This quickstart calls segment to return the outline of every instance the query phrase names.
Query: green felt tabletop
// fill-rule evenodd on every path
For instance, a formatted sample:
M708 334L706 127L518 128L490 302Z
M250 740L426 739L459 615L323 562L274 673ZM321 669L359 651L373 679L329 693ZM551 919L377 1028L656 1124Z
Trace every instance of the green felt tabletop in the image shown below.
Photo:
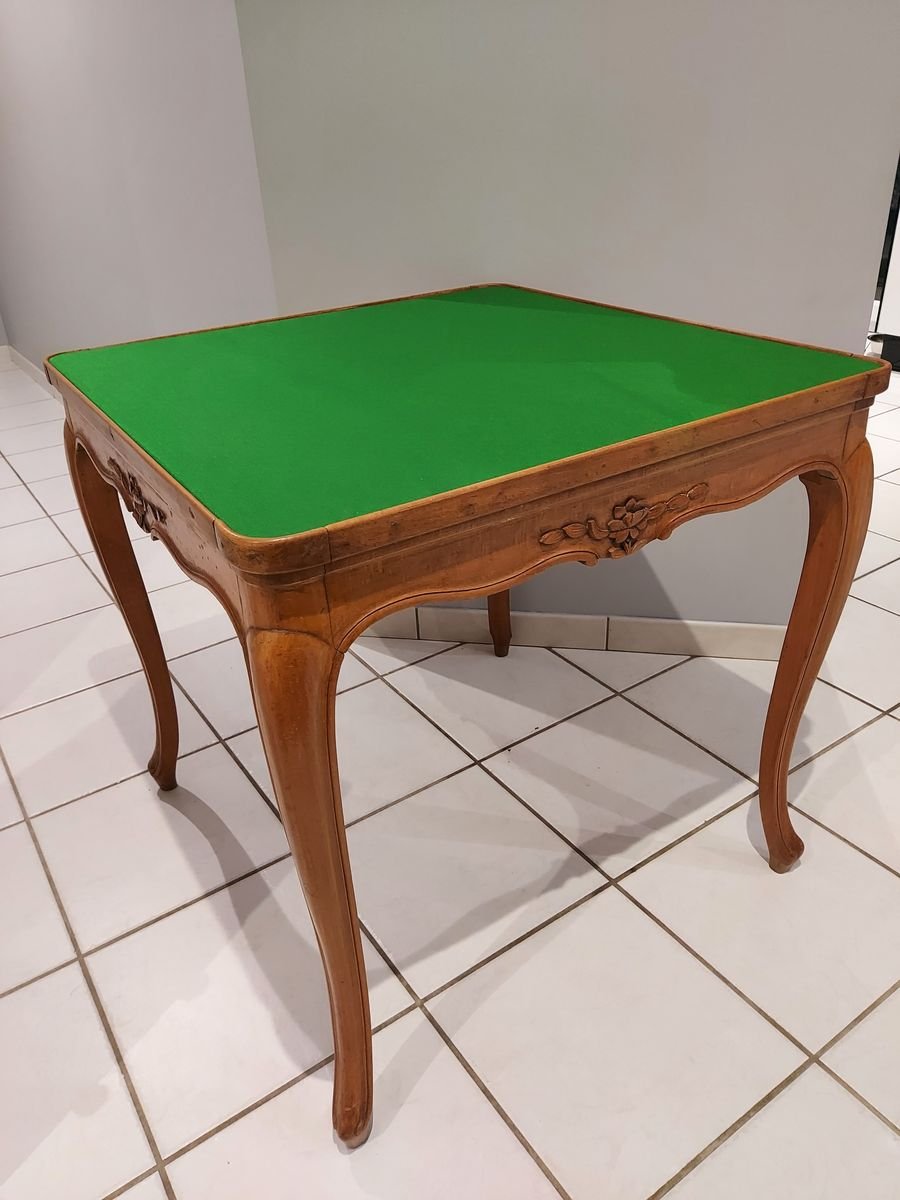
M874 369L878 363L694 326L505 286L495 286L56 355L49 361L226 525L246 536L270 537L306 531Z

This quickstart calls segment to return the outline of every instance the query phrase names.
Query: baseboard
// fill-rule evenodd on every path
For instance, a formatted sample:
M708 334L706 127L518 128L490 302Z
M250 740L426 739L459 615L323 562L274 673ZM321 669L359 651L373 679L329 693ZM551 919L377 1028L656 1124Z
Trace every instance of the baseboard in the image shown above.
M614 650L739 658L778 659L784 635L784 626L686 620L524 612L512 612L512 641L518 645ZM378 636L481 643L490 642L486 610L423 606L389 616L376 623L366 632Z
M53 397L59 398L59 392L49 382L43 369L33 363L13 347L9 345L8 349L11 363L39 384Z
M528 612L512 613L513 644L533 646L553 646L604 649L606 645L607 621L606 617ZM422 639L488 643L490 639L486 610L429 606L421 606L418 611L419 634Z
M11 349L8 345L0 345L0 370L8 369L14 366L11 356Z
M691 620L624 617L610 617L608 649L705 656L778 660L785 631L785 626L729 622L714 622Z

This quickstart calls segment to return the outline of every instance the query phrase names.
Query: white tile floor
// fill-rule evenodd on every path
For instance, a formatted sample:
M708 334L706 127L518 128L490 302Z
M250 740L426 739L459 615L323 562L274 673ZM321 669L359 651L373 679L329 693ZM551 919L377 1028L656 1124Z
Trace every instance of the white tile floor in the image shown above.
M800 728L789 789L807 854L787 877L771 875L763 859L754 801L758 746L773 663L523 647L496 661L488 647L363 638L345 662L337 711L342 780L375 1023L375 1129L366 1147L347 1155L331 1139L331 1027L315 940L276 815L239 650L220 608L129 522L172 666L181 718L180 789L161 796L143 769L150 747L150 704L135 654L94 560L60 457L60 406L24 374L0 370L0 1098L0 1194L4 1200L209 1200L518 1198L730 1200L891 1200L900 1194L900 480L900 389L895 383L873 421L879 472L871 531L846 613Z

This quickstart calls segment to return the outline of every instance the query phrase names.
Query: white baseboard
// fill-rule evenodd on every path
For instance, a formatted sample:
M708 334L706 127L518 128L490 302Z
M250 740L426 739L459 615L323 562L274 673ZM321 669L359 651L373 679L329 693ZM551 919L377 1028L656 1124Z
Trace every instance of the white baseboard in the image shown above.
M0 345L0 370L10 369L15 365L12 360L11 355L11 349L8 345Z
M784 626L683 620L523 612L512 612L512 641L518 645L620 650L641 652L741 658L778 659L784 635ZM484 643L490 642L486 610L428 606L391 615L374 624L367 632L376 636Z
M527 612L513 612L512 617L513 643L518 645L602 649L606 647L607 629L607 617ZM420 636L424 639L490 643L487 611L482 609L446 608L435 606L421 606L418 611Z
M9 345L8 350L12 365L18 368L40 385L53 397L59 398L59 392L49 382L42 368L33 363L13 347Z
M610 617L608 649L703 656L778 660L785 632L785 626L744 623L626 617Z

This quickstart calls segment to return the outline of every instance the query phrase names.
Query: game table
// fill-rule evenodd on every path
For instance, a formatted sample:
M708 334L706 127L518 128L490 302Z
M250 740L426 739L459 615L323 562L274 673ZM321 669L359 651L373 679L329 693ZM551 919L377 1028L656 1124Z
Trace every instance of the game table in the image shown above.
M625 557L697 516L744 506L798 475L809 497L809 541L769 706L762 745L758 795L771 867L784 872L804 849L789 820L786 785L790 754L801 715L846 598L866 531L874 477L866 432L867 408L888 383L890 364L874 359L737 333L518 287L489 285L54 355L44 365L66 406L66 452L79 503L100 561L141 656L156 712L156 743L148 768L161 789L174 788L178 733L173 690L156 624L125 527L119 497L143 530L163 541L186 573L212 590L227 610L245 651L259 725L281 814L320 946L329 992L335 1047L334 1128L348 1146L367 1138L372 1115L372 1059L367 987L341 805L334 725L335 689L342 656L373 621L405 607L448 598L487 596L495 650L505 654L510 640L508 588L555 564Z

